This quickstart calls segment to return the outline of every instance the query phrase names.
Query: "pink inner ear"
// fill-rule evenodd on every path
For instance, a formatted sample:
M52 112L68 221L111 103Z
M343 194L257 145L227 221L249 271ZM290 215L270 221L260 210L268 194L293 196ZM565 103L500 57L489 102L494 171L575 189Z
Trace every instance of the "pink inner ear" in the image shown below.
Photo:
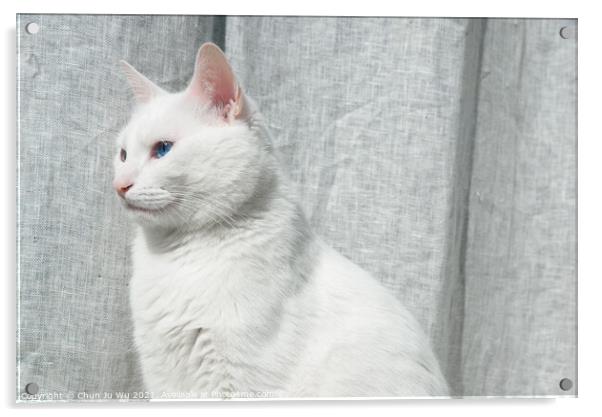
M207 69L207 75L206 84L208 87L209 98L214 105L224 106L236 99L235 94L235 82L228 68L218 67Z
M224 116L230 116L229 112L233 111L236 116L240 109L240 98L237 83L231 68L224 55L216 45L212 44L204 44L200 49L197 56L193 78L188 88L191 94L214 106L224 110Z

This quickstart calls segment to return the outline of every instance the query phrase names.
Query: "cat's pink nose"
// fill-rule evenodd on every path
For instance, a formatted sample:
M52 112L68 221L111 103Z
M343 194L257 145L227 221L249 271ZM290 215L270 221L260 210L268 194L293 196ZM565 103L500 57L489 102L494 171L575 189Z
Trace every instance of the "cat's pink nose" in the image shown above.
M125 185L117 184L116 183L115 188L120 197L122 197L123 198L128 190L134 185L130 183L130 184Z

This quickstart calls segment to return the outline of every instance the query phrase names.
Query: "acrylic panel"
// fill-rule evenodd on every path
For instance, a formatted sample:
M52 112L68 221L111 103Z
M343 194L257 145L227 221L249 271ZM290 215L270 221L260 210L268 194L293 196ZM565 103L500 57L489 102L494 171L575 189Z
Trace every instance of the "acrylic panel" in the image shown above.
M276 313L269 324L241 317L241 332L265 325L276 332L257 353L267 368L239 362L213 345L217 363L231 365L233 375L211 374L219 393L151 388L136 338L131 299L132 247L137 227L114 187L117 138L138 105L120 61L125 60L166 92L184 91L193 79L198 48L208 41L223 50L239 86L262 112L270 148L311 230L336 251L371 274L376 283L409 311L423 331L449 389L443 397L536 397L577 395L576 204L577 21L573 19L496 19L137 15L45 15L17 15L18 230L17 401L75 401L164 398L416 397L423 396L396 388L420 383L411 379L387 384L359 373L356 390L330 389L327 381L352 374L357 365L335 348L325 353L336 366L303 370L318 388L311 390L301 382L282 396L260 369L271 369L281 356L267 347L283 333ZM362 320L363 304L379 306L367 295L356 309L334 319L347 323L353 314L375 341L404 339L406 330L376 332L382 323L369 316ZM302 331L290 357L318 355L319 347L336 345L333 334L304 339ZM310 302L285 311L301 318L315 313ZM294 366L284 366L278 381L295 379ZM342 338L343 351L354 351L351 339ZM303 253L292 251L289 260L294 265ZM371 362L370 349L355 363ZM225 101L218 110L231 115ZM167 117L165 125L183 123ZM217 79L227 70L216 66ZM324 286L316 285L316 294L323 294ZM307 260L313 272L316 260Z

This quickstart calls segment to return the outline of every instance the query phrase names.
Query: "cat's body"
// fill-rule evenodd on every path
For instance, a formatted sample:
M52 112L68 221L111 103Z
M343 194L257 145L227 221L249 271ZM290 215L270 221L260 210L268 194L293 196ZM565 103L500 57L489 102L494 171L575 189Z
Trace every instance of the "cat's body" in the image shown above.
M409 396L448 395L447 387L425 336L409 312L373 277L326 245L312 233L295 198L270 149L260 117L253 103L237 89L224 87L235 80L217 47L206 44L199 53L194 79L186 92L167 95L129 67L128 76L142 105L120 137L121 161L116 160L116 187L138 222L132 250L134 272L130 286L136 343L147 389L156 397L191 394L196 397L248 396L287 397ZM151 157L144 156L157 140L168 138L174 143Z

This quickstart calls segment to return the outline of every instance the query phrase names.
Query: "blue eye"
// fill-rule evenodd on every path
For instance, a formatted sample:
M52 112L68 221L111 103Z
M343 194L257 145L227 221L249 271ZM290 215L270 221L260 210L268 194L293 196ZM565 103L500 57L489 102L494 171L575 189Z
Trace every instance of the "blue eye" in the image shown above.
M165 141L160 141L162 142L157 142L153 147L151 154L152 157L157 158L161 158L167 154L171 149L173 145L173 142Z

